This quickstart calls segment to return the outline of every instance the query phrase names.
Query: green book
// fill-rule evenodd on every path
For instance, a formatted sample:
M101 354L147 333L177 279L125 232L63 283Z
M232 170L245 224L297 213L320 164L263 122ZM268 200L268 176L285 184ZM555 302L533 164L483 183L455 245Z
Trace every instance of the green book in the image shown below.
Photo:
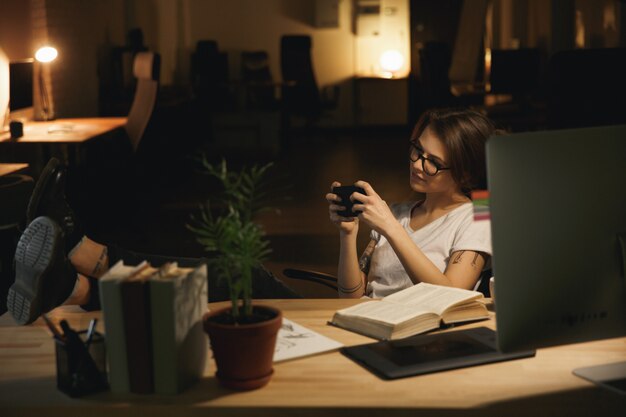
M119 261L104 274L98 281L101 305L105 330L105 339L109 376L109 384L113 393L126 393L130 392L127 352L126 347L125 324L122 305L122 300L120 283L125 279L146 267L148 263L144 262L137 266L130 266L124 265L123 261Z
M202 325L202 317L207 310L208 300L207 267L203 265L196 268L179 268L175 262L161 267L158 273L150 277L150 299L152 327L152 345L155 394L176 394L183 391L203 376L208 352L208 339Z

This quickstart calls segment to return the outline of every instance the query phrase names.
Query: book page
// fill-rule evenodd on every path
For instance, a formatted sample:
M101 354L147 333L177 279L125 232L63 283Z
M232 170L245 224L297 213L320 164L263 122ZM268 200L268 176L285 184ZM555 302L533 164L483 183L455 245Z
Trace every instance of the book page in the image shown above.
M483 297L481 293L452 287L448 287L423 283L419 283L409 288L395 293L383 298L383 301L397 303L408 306L418 306L423 309L441 315L448 308L454 305Z
M283 317L281 328L278 333L273 361L278 362L328 351L339 349L343 344L320 334L288 319Z
M119 280L132 275L138 271L143 269L148 265L147 261L143 261L143 262L136 266L131 266L125 265L121 259L107 271L100 279L105 281L112 280Z
M395 325L417 316L423 313L431 313L428 309L422 308L422 306L416 305L409 306L392 303L387 303L383 301L370 301L337 311L337 314L345 316L354 316L366 318L372 321L383 322L389 323Z

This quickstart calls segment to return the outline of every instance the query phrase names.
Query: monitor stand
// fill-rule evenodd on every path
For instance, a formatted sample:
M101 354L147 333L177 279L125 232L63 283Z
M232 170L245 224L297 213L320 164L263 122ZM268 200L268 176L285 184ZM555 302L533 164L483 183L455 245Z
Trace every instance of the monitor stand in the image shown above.
M573 374L577 376L621 395L626 395L626 362L618 362L614 363L574 369Z

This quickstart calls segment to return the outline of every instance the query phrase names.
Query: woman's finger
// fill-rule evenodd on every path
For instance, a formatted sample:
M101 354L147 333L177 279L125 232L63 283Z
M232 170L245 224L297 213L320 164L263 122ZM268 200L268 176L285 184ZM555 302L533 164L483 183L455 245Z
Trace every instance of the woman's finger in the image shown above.
M370 196L377 195L373 188L368 182L361 180L358 181L353 184L364 189L367 196Z
M329 193L325 195L326 200L331 203L334 202L340 202L341 200L341 199L338 195L331 193Z

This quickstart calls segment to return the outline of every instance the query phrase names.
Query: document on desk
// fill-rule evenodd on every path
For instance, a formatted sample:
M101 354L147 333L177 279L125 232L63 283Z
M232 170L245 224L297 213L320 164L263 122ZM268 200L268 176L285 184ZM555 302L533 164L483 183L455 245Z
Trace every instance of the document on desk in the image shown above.
M282 326L278 333L273 362L279 362L329 351L336 350L344 346L343 344L320 334L288 319L283 317Z

